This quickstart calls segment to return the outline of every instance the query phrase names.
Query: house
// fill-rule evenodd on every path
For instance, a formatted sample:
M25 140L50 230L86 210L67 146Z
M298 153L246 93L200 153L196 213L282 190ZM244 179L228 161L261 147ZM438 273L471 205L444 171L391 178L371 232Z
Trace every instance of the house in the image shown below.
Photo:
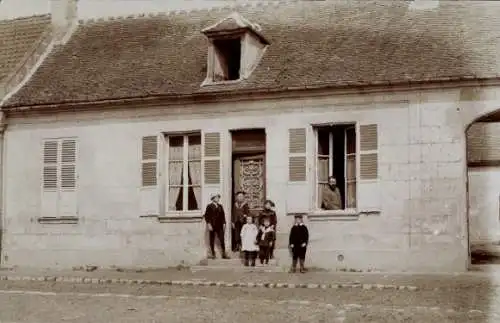
M465 271L469 265L469 239L466 128L485 116L498 120L500 85L499 73L500 3L435 1L435 6L421 8L406 1L341 1L253 4L220 9L133 16L76 22L76 1L67 0L53 15L57 39L16 90L8 94L1 109L6 116L3 164L3 225L2 264L8 266L69 267L90 264L100 266L160 267L181 264L195 264L206 257L203 211L211 193L220 193L225 210L231 210L233 192L246 190L252 210L257 213L265 197L275 200L278 216L277 258L280 264L288 264L287 237L294 213L305 214L311 234L309 261L312 266L332 269L446 271ZM343 201L343 210L322 211L320 192L330 174L337 178Z

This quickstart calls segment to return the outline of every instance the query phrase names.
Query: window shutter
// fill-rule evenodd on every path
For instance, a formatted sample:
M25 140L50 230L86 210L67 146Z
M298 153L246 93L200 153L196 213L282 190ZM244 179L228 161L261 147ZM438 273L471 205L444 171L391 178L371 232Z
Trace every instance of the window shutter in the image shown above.
M45 141L43 145L43 190L57 189L58 179L57 171L58 159L58 141Z
M58 148L59 142L56 140L48 140L43 142L42 153L42 163L43 161L42 178L41 211L40 217L58 217L58 195L59 197L58 188Z
M289 129L289 182L303 182L307 180L307 170L306 147L306 128L299 128L295 129Z
M64 139L60 141L60 188L59 197L58 214L60 217L71 216L77 216L77 195L76 191L77 185L77 169L76 165L77 161L77 143L76 139Z
M210 133L205 133L204 136L204 184L220 184L221 180L220 167L221 143L221 138L220 133L214 132Z
M159 186L160 166L159 168L160 154L160 136L156 135L150 135L142 137L140 149L141 159L141 188L139 192L140 200L140 216L159 216L162 209L162 205L163 203L160 194L161 190ZM162 185L162 189L164 189L164 185Z
M369 124L365 125L359 125L359 174L360 180L357 186L358 196L357 206L359 211L369 214L379 214L381 209L381 204L380 185L378 180L378 126L375 124Z
M158 182L158 136L146 136L142 138L142 152L141 179L143 187L147 187L156 186Z
M367 125L360 125L359 129L360 135L360 180L373 180L378 178L378 128L376 124L371 124Z
M60 172L61 184L61 188L66 189L76 189L76 140L72 139L67 140L63 140L61 146L61 168Z

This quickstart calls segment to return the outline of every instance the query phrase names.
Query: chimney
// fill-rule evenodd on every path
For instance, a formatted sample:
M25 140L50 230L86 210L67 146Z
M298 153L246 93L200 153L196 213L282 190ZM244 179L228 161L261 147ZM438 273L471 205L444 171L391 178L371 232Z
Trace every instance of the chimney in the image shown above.
M78 19L78 15L77 6L78 0L50 0L50 9L52 24L54 41L61 43L65 42L72 31Z

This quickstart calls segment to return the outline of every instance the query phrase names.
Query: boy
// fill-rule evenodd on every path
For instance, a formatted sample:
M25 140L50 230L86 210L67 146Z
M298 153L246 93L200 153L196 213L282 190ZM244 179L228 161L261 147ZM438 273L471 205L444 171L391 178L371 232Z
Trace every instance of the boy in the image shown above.
M260 228L257 237L259 248L259 258L261 264L268 264L270 256L270 250L274 242L275 238L274 230L271 224L269 217L265 217L263 220L263 224Z
M225 217L225 213L222 205L219 203L220 199L220 194L213 194L211 197L211 202L207 206L204 216L209 232L209 240L211 252L211 259L215 259L215 235L218 239L222 250L222 259L229 259L226 253L225 248L224 236L226 223Z
M290 232L289 241L289 246L291 250L292 254L292 266L290 270L292 273L296 272L297 260L299 260L300 264L300 272L303 273L305 272L304 264L305 262L305 258L309 237L309 233L307 228L303 221L302 215L295 215L295 223Z

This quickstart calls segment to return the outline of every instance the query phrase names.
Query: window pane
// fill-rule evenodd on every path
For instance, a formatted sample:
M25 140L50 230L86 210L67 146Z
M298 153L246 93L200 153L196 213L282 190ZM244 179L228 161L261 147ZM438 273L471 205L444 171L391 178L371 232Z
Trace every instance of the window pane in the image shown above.
M349 155L351 156L347 156L346 163L346 180L355 180L356 178L356 156L354 155Z
M170 187L169 190L169 197L168 210L171 211L182 211L183 207L183 191L182 187Z
M169 167L168 171L169 175L169 186L181 185L183 181L183 163L182 161L176 162L178 161L174 162L169 162Z
M188 196L188 210L199 210L200 208L201 194L201 187L197 186L195 187L189 187Z
M201 136L199 135L192 135L188 137L188 143L189 147L188 151L189 160L197 159L201 159Z
M188 178L189 180L188 184L196 186L197 185L201 185L201 161L190 161L188 167Z
M346 150L347 154L351 154L356 153L356 132L354 127L351 127L346 129Z
M169 137L169 159L172 160L183 160L183 136L171 136L173 137Z
M347 200L346 202L347 208L355 208L356 206L356 183L354 182L352 182L347 184Z
M319 157L318 160L318 182L326 182L328 181L329 171L329 158L323 157Z
M318 154L321 155L329 155L329 136L330 132L325 130L318 130Z

